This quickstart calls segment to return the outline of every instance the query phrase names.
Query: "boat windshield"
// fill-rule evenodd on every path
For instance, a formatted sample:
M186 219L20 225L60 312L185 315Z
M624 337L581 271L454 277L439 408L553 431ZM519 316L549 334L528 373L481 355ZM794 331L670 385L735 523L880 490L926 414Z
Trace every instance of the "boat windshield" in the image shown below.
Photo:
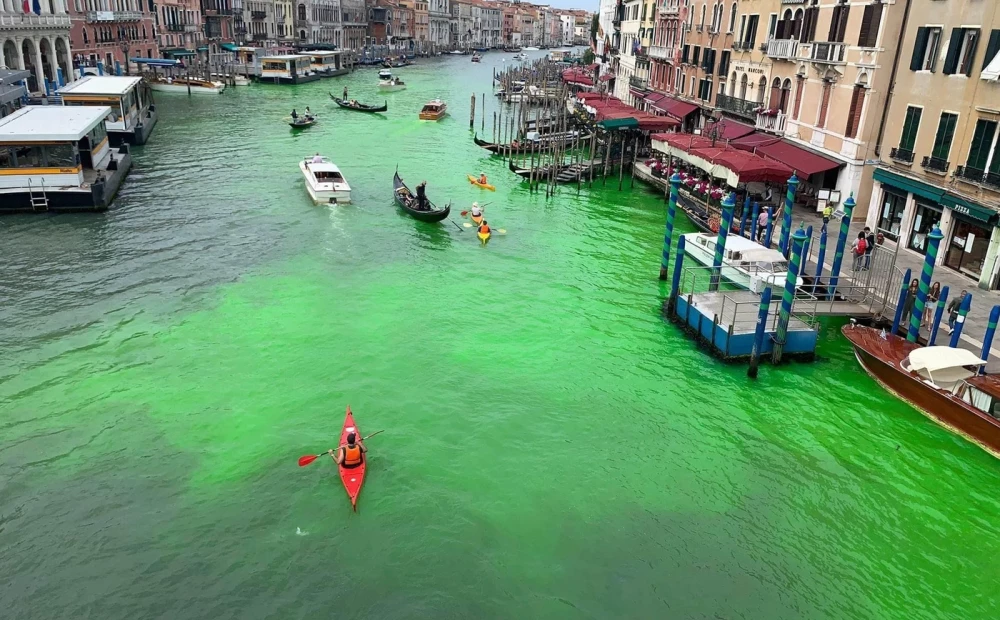
M316 180L320 182L338 182L343 181L343 177L339 172L331 171L316 171L315 176Z

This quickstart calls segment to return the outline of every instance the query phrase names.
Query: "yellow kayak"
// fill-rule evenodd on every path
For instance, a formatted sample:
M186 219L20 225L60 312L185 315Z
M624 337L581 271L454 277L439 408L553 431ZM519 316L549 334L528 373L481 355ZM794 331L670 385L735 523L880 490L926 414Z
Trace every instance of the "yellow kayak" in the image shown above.
M490 184L483 184L479 182L477 178L472 175L467 175L470 183L484 189L491 191L495 191L495 186Z
M489 240L492 234L488 233L484 233L480 232L477 235L483 245L487 245L486 244Z

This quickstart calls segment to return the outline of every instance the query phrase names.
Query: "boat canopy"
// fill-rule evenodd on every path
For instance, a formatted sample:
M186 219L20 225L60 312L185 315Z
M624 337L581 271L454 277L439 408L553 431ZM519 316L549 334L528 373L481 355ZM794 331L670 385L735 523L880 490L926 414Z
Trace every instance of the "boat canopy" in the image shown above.
M967 366L978 366L988 363L977 355L965 349L942 346L932 346L916 349L909 354L907 364L910 369L916 371L925 370L929 372L936 372L952 368L961 368Z
M182 65L181 61L169 59L145 58L130 58L129 61L137 64L143 64L156 67L177 67Z

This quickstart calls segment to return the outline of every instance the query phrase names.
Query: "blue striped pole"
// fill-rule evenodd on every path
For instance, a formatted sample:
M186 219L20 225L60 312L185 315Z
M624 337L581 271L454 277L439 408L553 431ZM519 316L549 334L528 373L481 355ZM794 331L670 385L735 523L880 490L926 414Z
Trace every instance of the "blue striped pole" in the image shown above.
M686 239L682 234L679 238L677 246L671 285L671 290L668 299L668 314L672 314L676 306L676 301L679 291L685 252Z
M786 275L786 280L779 311L779 317L776 330L772 362L776 364L780 362L789 322L800 266L802 247L807 237L801 226L792 237L792 247L789 265Z
M899 326L901 322L903 309L904 308L907 291L912 274L911 269L907 269L903 277L898 298L892 326L891 333L894 335L898 334Z
M813 228L812 224L806 228L806 239L803 246L801 262L801 268L799 274L800 277L806 275L806 271L810 247L812 239Z
M769 286L764 288L761 296L758 313L748 375L749 378L757 378L760 354L763 346L764 335L766 330L767 318L772 295L772 288Z
M715 246L715 252L713 260L712 270L709 291L717 291L721 280L721 271L728 234L731 227L734 214L735 204L735 195L731 192L726 195L721 204L721 218Z
M666 280L667 276L670 256L670 250L678 197L678 190L681 183L681 179L679 173L675 172L669 179L670 188L668 201L665 232L663 248L661 259L661 265L659 277L660 280Z
M990 351L1000 316L1000 305L997 305L992 308L989 318L987 329L984 338L981 356L981 360L989 360ZM979 374L985 374L985 366L981 366L979 370Z
M949 286L944 286L940 293L937 307L931 328L931 332L928 341L928 346L934 346L942 317L947 301L949 293Z
M972 293L966 293L965 297L962 299L955 327L951 335L949 346L953 348L956 348L963 329L966 317L971 307L972 297Z
M838 236L834 259L831 270L830 287L831 296L835 296L837 287L839 283L839 276L840 272L852 217L852 213L856 203L852 192L849 197L843 204L844 212Z
M909 328L907 332L907 341L912 342L917 342L923 317L927 294L929 290L940 243L944 236L936 224L927 236L927 244L924 264L922 268L919 285L909 323Z
M789 256L789 236L791 232L792 222L792 209L795 194L799 181L794 171L793 174L788 180L783 212L783 219L779 241L779 249L787 259Z
M824 224L821 230L820 237L820 243L817 258L817 264L812 294L815 295L816 287L819 285L823 271L827 244L828 233L826 224Z
M741 236L746 237L748 231L746 231L750 209L750 197L749 192L747 192L741 215L739 234Z
M752 210L751 233L751 239L756 242L759 235L758 225L759 211L759 203L754 200Z
M768 215L765 232L765 236L763 245L768 248L770 248L772 243L774 220L774 206L768 206L766 207Z

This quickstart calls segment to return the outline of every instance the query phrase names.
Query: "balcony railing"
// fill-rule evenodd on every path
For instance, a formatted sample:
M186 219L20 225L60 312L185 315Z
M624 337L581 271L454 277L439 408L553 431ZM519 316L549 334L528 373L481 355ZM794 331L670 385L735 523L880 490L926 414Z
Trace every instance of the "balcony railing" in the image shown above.
M950 162L940 158L931 156L924 156L920 165L927 170L944 173L948 171L950 166Z
M268 35L264 33L256 33L252 35L252 39L255 41L263 41L267 39Z
M719 94L716 101L716 105L722 110L741 117L752 120L756 119L757 114L756 110L761 104L731 96Z
M799 41L795 39L772 39L767 44L766 53L768 57L779 59L794 60L798 54Z
M86 20L88 23L111 22L140 21L143 16L141 12L135 11L89 11L86 15Z
M844 63L845 53L845 44L837 42L817 42L812 44L810 59L814 62L836 64L840 64Z
M955 176L960 179L966 182L985 186L991 189L1000 191L1000 174L968 166L960 166L956 168Z
M659 7L659 15L662 16L677 15L680 11L679 5L673 5L671 6L663 6Z
M734 41L732 44L732 49L736 51L750 51L754 48L750 41Z
M46 28L50 27L69 28L71 24L71 19L69 14L47 14L43 15L27 14L0 14L0 27L11 27L27 29L34 28Z
M251 18L254 19L265 19L266 17L266 13L265 11L261 11L253 10L255 11L251 11Z
M914 159L914 153L910 150L899 147L893 147L890 152L890 158L896 161L912 164Z
M784 134L787 116L780 112L775 115L766 115L759 112L756 117L756 129L778 134Z
M168 32L184 32L184 25L178 24L168 23L165 27Z
M629 79L629 86L633 88L640 89L646 89L648 85L648 81L644 78L640 78L636 76L631 76Z
M199 26L192 24L185 24L183 29L187 32L196 32L200 30Z
M667 60L671 59L674 55L670 52L670 48L662 46L650 46L648 49L648 55L652 58Z

